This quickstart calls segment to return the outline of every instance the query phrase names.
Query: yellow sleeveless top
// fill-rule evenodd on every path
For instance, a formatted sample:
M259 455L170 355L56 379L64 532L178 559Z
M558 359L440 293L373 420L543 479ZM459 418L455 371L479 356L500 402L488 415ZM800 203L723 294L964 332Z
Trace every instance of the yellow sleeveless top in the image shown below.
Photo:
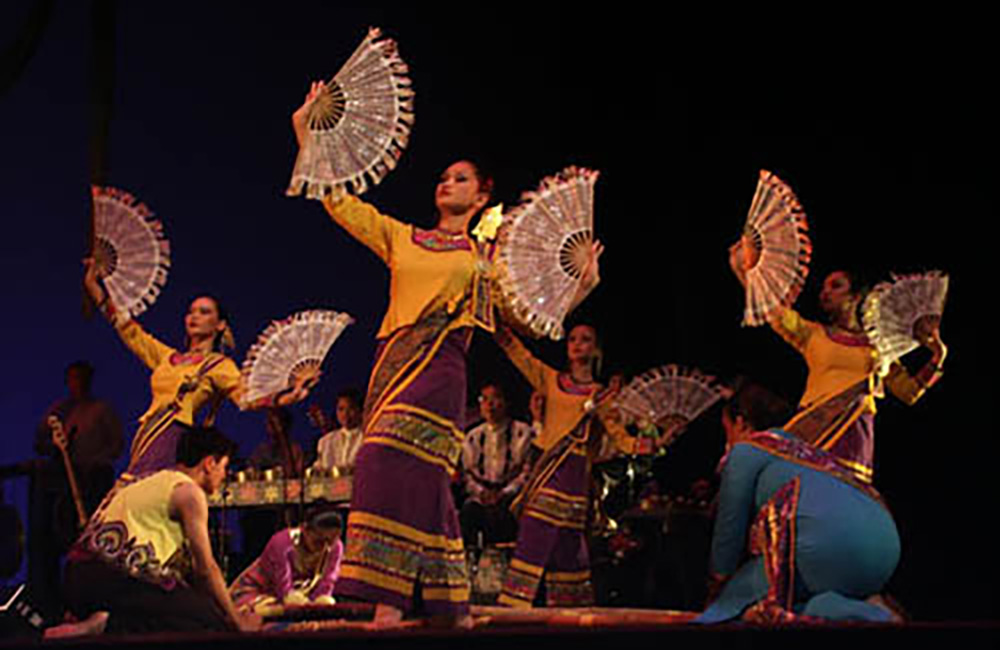
M114 490L93 515L77 545L88 557L94 557L110 564L136 578L155 583L168 588L186 579L190 565L187 547L182 524L170 517L169 506L172 492L177 485L194 482L188 475L175 470L163 470Z

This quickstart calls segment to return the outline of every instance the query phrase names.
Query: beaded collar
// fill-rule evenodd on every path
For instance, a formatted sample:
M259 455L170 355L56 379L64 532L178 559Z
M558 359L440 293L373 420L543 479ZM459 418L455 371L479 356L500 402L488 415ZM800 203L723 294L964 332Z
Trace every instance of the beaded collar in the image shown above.
M441 251L464 250L472 250L472 247L467 236L463 233L451 233L438 229L426 230L414 227L412 237L413 242L424 249L437 252Z

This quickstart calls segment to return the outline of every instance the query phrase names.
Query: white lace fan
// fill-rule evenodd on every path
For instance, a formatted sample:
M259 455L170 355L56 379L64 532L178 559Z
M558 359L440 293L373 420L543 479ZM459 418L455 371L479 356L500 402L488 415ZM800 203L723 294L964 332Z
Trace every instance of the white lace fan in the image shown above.
M152 218L152 212L129 193L112 188L92 186L94 237L92 254L108 295L119 317L138 316L154 303L167 279L167 271L170 265L170 246L164 236L161 222Z
M654 425L665 432L672 434L668 443L690 423L721 399L731 397L732 390L717 382L715 378L696 370L672 364L649 370L633 379L615 398L626 424L635 423L642 429Z
M321 365L330 348L348 325L354 322L349 314L326 310L307 310L298 312L283 320L272 322L259 336L257 341L248 352L242 367L243 400L245 407L262 398L272 396L292 386L300 376L316 377Z
M893 275L892 282L879 283L866 297L863 310L863 323L870 342L877 350L882 372L892 363L921 345L914 335L914 327L918 320L925 316L941 316L945 305L949 279L947 275L939 271L931 271L923 274Z
M368 188L367 176L376 185L393 169L407 144L411 126L414 122L413 103L414 96L406 65L398 55L395 42L390 39L379 40L381 33L374 27L339 72L327 83L325 91L310 105L308 117L308 134L298 153L287 195L299 196L305 187L307 198L321 199L325 194L348 187L356 194L363 194Z
M792 189L771 172L761 170L754 198L750 208L742 239L742 247L746 272L746 303L743 321L744 326L758 326L766 323L768 315L780 306L791 306L797 298L807 277L812 248L807 232L808 226L805 213Z
M575 294L592 245L594 188L599 172L570 166L557 175L544 178L537 191L524 193L521 203L505 215L499 233L498 273L499 285L504 299L502 306L515 321L536 336L548 336L557 341L563 336L563 322Z

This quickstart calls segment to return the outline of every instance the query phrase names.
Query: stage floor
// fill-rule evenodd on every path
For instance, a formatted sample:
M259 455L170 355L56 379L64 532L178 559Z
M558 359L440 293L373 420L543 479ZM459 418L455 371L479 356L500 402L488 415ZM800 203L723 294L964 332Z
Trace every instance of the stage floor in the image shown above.
M193 647L211 647L216 650L270 648L363 648L367 650L386 648L459 648L520 650L580 645L615 650L651 647L660 648L731 646L781 648L849 647L853 645L912 644L916 647L947 644L951 647L998 647L1000 627L996 622L976 623L913 623L902 625L837 624L763 628L742 624L706 626L691 623L695 613L657 610L598 608L542 608L522 611L496 607L473 607L475 627L470 630L432 628L419 621L407 621L397 629L377 631L368 628L372 609L366 605L338 605L325 611L298 609L273 617L266 629L258 633L166 634L131 636L101 636L43 641L44 646L75 647L153 647L165 650L189 650ZM38 640L0 639L0 648L38 647Z

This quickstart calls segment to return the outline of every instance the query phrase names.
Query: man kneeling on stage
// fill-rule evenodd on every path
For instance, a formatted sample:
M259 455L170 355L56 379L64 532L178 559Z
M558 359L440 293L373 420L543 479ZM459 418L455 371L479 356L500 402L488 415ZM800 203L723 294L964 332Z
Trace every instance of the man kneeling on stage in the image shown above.
M248 631L260 628L260 617L238 613L228 593L223 576L212 554L208 531L208 509L206 495L218 490L225 479L227 466L236 448L234 443L212 427L185 431L178 444L176 467L139 478L125 479L107 496L70 552L65 574L65 590L69 608L81 620L96 611L109 611L107 632L195 631L236 629Z

